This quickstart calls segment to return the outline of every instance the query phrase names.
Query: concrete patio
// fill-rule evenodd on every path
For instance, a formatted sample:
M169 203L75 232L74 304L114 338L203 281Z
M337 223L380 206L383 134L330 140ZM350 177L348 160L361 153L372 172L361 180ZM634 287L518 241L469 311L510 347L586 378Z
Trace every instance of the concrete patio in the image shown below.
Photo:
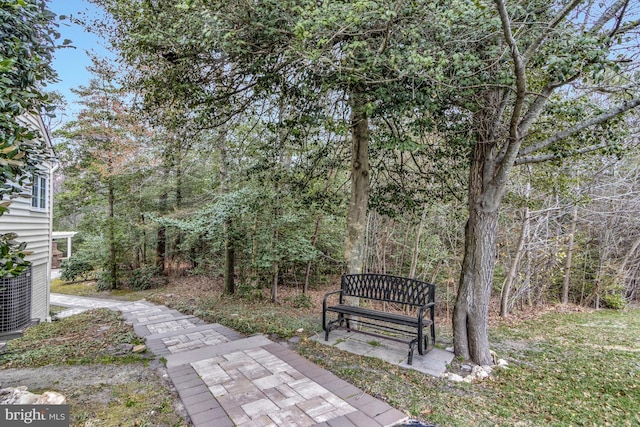
M408 354L408 345L395 341L356 332L349 332L345 330L335 330L330 333L329 341L324 341L324 333L315 335L311 339L323 344L335 347L345 351L364 356L378 358L395 365L408 369L412 369L433 376L438 377L446 371L446 366L454 359L454 353L436 348L421 356L415 349L412 365L407 364Z

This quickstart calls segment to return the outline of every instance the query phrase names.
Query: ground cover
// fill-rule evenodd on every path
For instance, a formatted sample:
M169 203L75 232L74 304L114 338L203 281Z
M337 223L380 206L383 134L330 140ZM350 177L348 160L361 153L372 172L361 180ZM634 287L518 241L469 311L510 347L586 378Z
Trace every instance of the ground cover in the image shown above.
M122 350L123 344L126 348L142 342L124 321L118 313L105 309L89 311L50 323L43 323L26 330L24 337L10 341L7 350L0 355L0 388L25 386L35 394L49 390L64 394L70 407L71 426L186 426L180 403L171 385L164 377L164 366L160 361L150 358L150 353L136 354Z
M219 322L246 334L265 333L273 339L289 340L299 353L367 392L386 401L414 418L444 426L544 425L565 426L595 425L630 426L640 425L640 309L590 311L562 306L552 307L515 316L507 320L491 319L491 343L498 356L509 361L508 369L495 371L490 379L472 384L454 383L390 365L380 360L358 356L316 343L307 338L320 331L320 315L322 294L335 286L311 290L307 296L301 297L299 289L281 288L281 302L277 304L268 303L268 290L244 289L241 296L221 296L221 282L200 277L174 279L167 287L135 293L120 292L118 297L130 299L145 298L198 316L209 322ZM450 324L443 315L436 319L438 326L438 347L448 347L452 344ZM456 360L449 368L453 371L460 371L462 363Z

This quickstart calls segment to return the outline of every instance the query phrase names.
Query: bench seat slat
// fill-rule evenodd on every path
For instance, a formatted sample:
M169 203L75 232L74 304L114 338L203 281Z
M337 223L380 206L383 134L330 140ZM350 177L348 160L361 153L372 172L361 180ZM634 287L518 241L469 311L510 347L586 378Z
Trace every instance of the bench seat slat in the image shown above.
M327 311L369 318L374 320L385 321L407 326L418 327L418 321L417 316L408 316L395 313L383 312L371 309L355 306L340 304L328 307L327 306ZM430 325L431 321L428 319L423 319L423 325Z

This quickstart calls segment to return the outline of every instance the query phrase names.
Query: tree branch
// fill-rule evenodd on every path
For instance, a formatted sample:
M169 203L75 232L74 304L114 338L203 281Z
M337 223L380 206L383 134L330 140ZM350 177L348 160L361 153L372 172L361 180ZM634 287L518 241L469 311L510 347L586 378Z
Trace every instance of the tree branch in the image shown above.
M614 18L616 14L621 8L626 7L627 0L618 0L605 11L591 28L589 31L591 33L596 33L601 30L604 25L613 18Z
M627 111L637 107L640 105L640 98L635 98L620 105L600 115L579 123L555 134L544 140L523 149L518 154L519 157L523 157L528 156L536 151L543 149L557 142L573 135L585 129L605 122Z
M573 0L568 4L567 4L549 24L545 27L545 31L542 32L538 37L526 50L523 55L524 61L527 62L538 49L551 32L552 29L556 28L563 19L584 0Z
M589 146L574 150L567 153L552 153L543 155L533 156L534 155L521 157L516 160L515 165L530 164L535 163L539 163L552 160L556 160L577 155L582 154L593 152L607 147L609 143L605 142L598 144Z
M521 136L518 128L518 124L524 107L524 103L527 91L525 68L525 62L518 49L517 43L512 33L511 28L510 19L503 0L494 0L501 20L505 40L510 48L512 58L514 62L514 71L516 79L516 97L511 115L509 130L509 135L504 152L504 157L493 179L495 185L494 189L499 192L504 191L504 185L507 180L509 172L517 156L521 142Z

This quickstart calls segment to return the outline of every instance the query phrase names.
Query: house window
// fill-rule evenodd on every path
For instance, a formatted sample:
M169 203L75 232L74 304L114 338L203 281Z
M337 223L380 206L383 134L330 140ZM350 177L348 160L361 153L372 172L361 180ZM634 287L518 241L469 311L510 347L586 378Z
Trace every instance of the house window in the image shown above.
M41 176L34 176L34 180L32 188L32 207L36 209L46 209L47 191L48 186L46 178Z

